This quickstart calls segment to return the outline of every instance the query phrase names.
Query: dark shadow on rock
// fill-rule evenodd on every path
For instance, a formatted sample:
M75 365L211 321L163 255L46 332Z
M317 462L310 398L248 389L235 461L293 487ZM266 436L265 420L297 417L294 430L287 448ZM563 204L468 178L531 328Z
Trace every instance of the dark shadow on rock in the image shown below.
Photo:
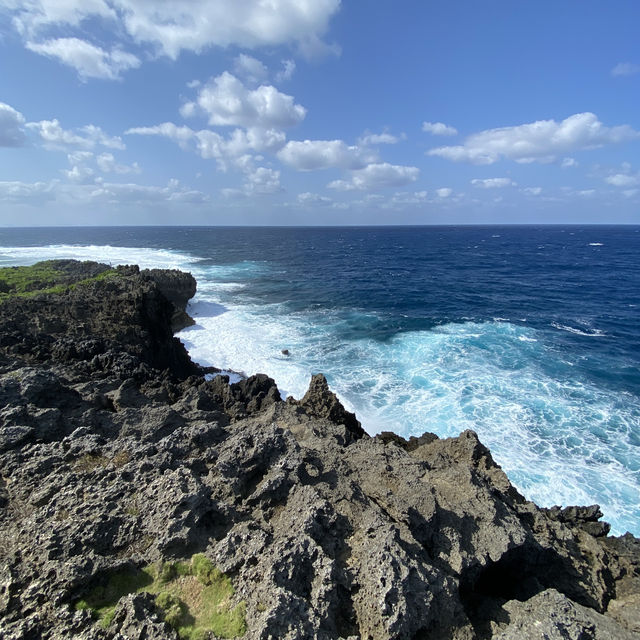
M502 603L511 600L526 601L546 589L553 588L579 604L595 609L599 608L598 603L582 584L581 577L569 559L561 557L555 550L541 547L537 542L532 541L509 550L496 562L491 562L483 567L476 565L465 570L460 577L460 596L467 614L473 625L480 640L491 638L490 620L500 621Z

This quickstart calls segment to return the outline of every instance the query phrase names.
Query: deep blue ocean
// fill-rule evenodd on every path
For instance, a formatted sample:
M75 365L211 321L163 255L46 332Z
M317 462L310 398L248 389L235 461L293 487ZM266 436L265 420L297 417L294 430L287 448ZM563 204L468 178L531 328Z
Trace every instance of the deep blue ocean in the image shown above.
M42 259L66 257L190 270L198 280L198 292L190 307L197 324L179 334L196 362L248 374L264 371L275 379L283 393L301 397L313 372L324 372L344 404L356 413L370 434L389 429L408 437L428 430L447 437L469 428L475 430L522 493L542 506L599 503L616 533L640 531L640 227L491 227L305 228L100 228L0 229L0 265L29 264Z

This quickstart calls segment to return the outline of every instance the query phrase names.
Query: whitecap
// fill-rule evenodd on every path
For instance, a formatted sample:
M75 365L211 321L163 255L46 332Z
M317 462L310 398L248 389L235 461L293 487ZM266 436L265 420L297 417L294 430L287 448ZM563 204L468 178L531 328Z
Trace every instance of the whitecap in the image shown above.
M603 243L596 242L592 242L587 246L603 246Z
M556 329L583 336L588 337L606 337L607 335L605 332L599 329L581 329L567 325L562 324L555 322L549 323Z

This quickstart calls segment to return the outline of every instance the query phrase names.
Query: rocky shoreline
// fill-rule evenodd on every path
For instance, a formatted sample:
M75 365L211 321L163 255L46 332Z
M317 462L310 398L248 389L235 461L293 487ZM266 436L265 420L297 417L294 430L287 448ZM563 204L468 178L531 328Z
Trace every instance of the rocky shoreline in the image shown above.
M172 332L192 322L184 310L197 285L190 274L67 261L47 263L55 278L17 295L4 285L0 306L0 637L9 639L46 638L152 639L242 637L249 639L406 640L640 639L640 541L629 534L612 538L597 506L541 509L521 496L471 430L446 440L429 433L407 441L390 432L368 437L355 416L344 409L320 374L314 376L303 399L282 401L274 381L261 374L231 385L224 375L207 381ZM217 626L202 614L217 584L229 589L214 614L234 616L235 626Z

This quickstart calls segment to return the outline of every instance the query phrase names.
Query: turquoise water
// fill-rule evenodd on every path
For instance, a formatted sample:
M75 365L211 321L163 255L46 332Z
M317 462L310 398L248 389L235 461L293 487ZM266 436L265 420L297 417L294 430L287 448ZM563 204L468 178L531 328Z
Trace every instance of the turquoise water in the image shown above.
M0 264L27 264L43 258L64 257L187 269L198 278L198 292L190 308L198 324L180 334L195 361L249 374L263 371L273 377L284 394L303 395L312 372L323 371L346 406L355 411L369 433L390 429L408 437L429 430L446 437L473 428L524 495L542 505L599 503L615 531L640 534L640 322L640 227L468 227L452 228L281 229L185 228L56 229L0 230Z

